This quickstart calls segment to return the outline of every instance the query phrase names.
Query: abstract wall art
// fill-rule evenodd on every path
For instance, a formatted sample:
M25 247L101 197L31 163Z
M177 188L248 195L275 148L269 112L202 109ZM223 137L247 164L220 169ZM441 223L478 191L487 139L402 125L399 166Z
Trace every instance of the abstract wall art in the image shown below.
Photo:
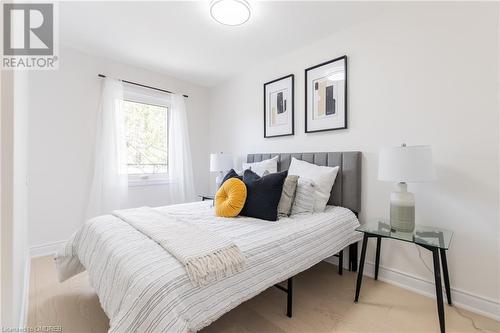
M347 128L347 56L343 56L306 69L305 74L305 133L343 129Z
M268 82L264 84L264 137L266 138L290 135L294 135L294 75L291 74L284 77Z

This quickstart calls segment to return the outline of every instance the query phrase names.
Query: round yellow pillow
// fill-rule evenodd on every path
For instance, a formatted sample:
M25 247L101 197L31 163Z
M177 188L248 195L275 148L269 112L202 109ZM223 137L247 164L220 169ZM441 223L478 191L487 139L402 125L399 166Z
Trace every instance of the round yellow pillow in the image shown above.
M230 178L224 182L217 192L215 198L215 210L216 216L225 217L234 217L238 215L242 210L246 200L247 195L247 191L246 186L243 181L237 178Z

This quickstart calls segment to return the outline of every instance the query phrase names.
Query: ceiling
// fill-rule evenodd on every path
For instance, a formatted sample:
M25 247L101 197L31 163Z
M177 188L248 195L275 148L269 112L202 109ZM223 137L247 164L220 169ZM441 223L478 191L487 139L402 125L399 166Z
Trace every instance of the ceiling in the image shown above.
M279 1L261 2L249 1L252 8L252 17L245 25L236 27L223 26L212 20L209 14L209 1L165 2L60 2L60 36L61 44L96 55L171 75L180 79L206 86L214 86L234 76L259 63L288 52L369 18L376 14L380 7L373 3L351 2L291 2Z

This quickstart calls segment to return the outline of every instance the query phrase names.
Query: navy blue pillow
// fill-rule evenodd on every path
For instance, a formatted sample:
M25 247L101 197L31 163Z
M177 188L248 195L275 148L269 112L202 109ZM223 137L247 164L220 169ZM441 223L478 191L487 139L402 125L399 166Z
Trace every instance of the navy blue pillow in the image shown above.
M235 171L234 169L231 169L224 177L219 187L220 188L225 181L231 178L237 178L241 180L243 179L243 176L238 175Z
M276 221L278 218L278 213L277 208L281 197L283 185L288 172L286 171L271 174L261 177L252 171L250 170L244 170L243 181L247 188L247 196L245 204L240 214L240 215L258 218L263 220Z

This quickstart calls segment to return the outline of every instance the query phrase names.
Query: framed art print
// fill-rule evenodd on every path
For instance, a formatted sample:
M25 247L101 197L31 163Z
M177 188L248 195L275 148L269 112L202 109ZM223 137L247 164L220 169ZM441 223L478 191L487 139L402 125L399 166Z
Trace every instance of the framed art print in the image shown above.
M332 60L306 69L305 73L305 133L327 131L347 128L347 56L343 56Z
M266 138L293 135L294 133L294 75L293 74L268 82L264 84L264 137Z

